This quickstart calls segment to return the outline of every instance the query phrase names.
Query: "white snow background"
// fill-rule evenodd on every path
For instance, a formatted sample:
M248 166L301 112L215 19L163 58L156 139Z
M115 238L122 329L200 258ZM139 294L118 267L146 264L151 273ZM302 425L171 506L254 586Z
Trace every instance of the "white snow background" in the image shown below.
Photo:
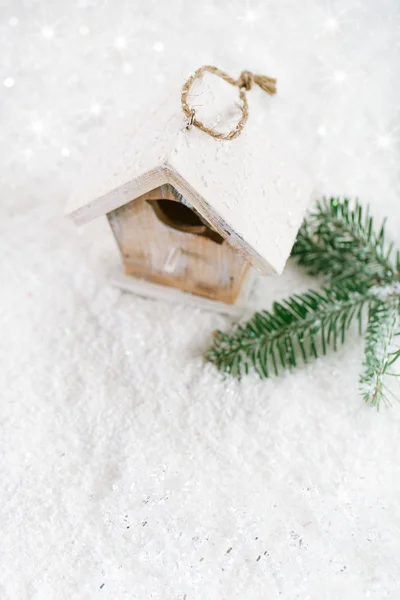
M318 193L356 196L370 205L378 220L388 214L388 235L400 246L399 127L400 105L400 7L396 0L282 0L216 1L86 0L70 1L0 0L0 64L1 109L0 330L0 600L265 600L277 597L287 600L397 600L400 595L400 405L377 412L364 404L357 390L364 343L355 337L344 348L290 374L263 382L250 375L240 383L222 377L201 359L215 328L229 329L230 319L186 306L157 302L125 294L109 286L103 262L91 240L64 218L65 201L79 179L92 138L132 108L163 96L171 78L182 77L204 63L214 64L237 76L242 69L263 70L304 98L304 114L293 115L293 136L301 119L308 119L316 149L312 160ZM262 282L260 303L268 309L274 300L315 283L290 263L283 276Z

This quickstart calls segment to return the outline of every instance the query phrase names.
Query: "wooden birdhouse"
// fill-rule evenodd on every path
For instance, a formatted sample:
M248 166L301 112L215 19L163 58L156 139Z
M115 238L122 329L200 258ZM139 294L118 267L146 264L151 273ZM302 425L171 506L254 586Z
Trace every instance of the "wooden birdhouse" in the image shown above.
M240 135L234 139L217 140L189 122L181 107L178 89L155 110L147 106L140 112L119 120L103 141L99 141L84 169L86 175L73 195L70 215L76 224L83 225L97 218L107 219L109 234L115 237L120 274L113 278L121 287L146 295L175 299L197 300L205 306L234 312L234 307L246 297L253 268L264 274L282 273L310 199L311 185L301 165L302 156L284 137L288 125L282 126L284 115L280 114L278 97L271 99L255 87L249 94L249 118ZM229 113L239 93L224 82L218 88L213 81L202 81L202 102L195 113L222 130L230 127L237 116Z

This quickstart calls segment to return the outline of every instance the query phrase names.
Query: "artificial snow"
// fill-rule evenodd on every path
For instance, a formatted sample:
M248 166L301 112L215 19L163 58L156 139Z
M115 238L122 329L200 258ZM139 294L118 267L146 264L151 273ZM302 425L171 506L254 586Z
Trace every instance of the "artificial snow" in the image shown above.
M400 405L377 412L364 404L357 388L364 343L355 336L344 348L288 375L262 382L252 375L239 382L224 378L201 358L215 329L229 330L231 319L190 307L146 300L109 287L107 255L97 252L97 231L78 230L63 217L66 199L76 183L96 134L121 120L133 104L142 105L164 94L171 78L182 80L201 64L214 64L237 77L243 68L277 77L279 89L303 98L303 112L293 114L293 138L316 147L310 161L317 194L358 196L379 219L388 214L388 235L400 246L398 117L400 92L398 47L400 15L396 1L237 1L181 2L79 1L75 7L59 0L52 2L3 2L0 44L2 82L0 265L1 269L0 316L1 325L0 600L151 600L264 600L274 598L312 600L398 600L400 593ZM291 263L282 277L260 280L256 300L262 307L315 283Z

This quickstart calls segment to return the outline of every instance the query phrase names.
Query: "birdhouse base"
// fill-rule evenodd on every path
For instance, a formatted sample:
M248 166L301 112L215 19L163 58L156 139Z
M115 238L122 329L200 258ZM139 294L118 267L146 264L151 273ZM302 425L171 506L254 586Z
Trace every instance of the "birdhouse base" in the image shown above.
M234 304L229 304L213 300L171 287L160 284L150 282L144 279L125 274L119 270L115 270L111 275L111 283L116 287L143 297L166 301L166 302L196 306L205 310L230 315L237 317L241 316L248 306L249 299L253 291L255 280L255 275L253 270L249 269L243 282L238 296Z

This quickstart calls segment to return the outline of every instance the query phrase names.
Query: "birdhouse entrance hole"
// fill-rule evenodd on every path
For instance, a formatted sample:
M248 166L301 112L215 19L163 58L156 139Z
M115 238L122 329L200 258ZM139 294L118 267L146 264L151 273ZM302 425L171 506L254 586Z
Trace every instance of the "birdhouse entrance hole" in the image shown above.
M162 223L179 231L206 237L221 245L224 240L217 232L209 227L200 217L196 212L184 204L174 200L164 199L159 199L155 200L147 200L152 207L157 217Z

